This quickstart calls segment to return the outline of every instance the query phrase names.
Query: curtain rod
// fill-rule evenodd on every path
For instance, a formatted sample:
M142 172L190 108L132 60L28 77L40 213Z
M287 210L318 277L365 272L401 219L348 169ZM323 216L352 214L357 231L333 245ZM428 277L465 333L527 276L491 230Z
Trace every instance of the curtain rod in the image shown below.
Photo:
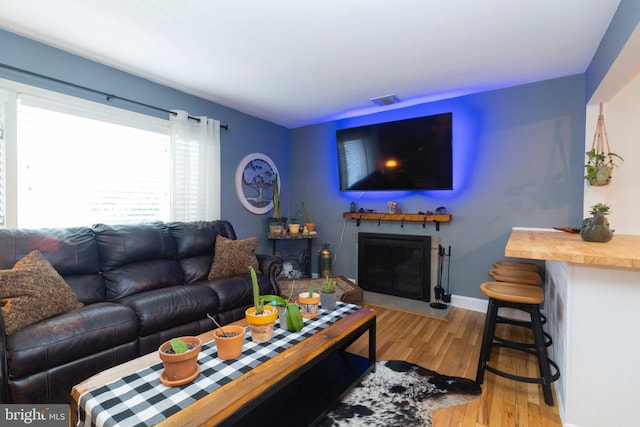
M23 69L0 63L0 67L27 75L47 80L100 95L106 97L107 101L114 99L123 101L140 106L173 115L177 115L176 112L159 107L137 101L101 91L91 88L73 83ZM221 124L220 128L230 132L230 125L226 124ZM200 118L191 116L187 118L193 120L200 122Z

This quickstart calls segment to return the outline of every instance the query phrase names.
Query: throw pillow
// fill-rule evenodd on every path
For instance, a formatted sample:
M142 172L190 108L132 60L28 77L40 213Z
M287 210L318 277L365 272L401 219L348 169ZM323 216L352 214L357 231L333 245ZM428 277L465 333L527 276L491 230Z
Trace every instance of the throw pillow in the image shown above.
M48 318L83 306L69 286L48 261L39 251L33 251L18 261L11 270L0 270L0 312L4 321L6 334L10 334L29 325Z
M258 262L255 253L258 241L258 238L254 237L241 240L232 240L219 235L216 238L214 258L208 278L210 280L239 275L248 275L249 271L248 267L253 266L257 273L260 274Z

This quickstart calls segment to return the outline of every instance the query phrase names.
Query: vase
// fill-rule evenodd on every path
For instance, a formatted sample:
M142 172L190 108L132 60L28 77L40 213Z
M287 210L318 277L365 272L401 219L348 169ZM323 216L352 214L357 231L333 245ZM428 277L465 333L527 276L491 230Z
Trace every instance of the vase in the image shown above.
M258 343L264 343L269 341L273 335L274 325L279 314L276 307L270 307L264 306L264 313L259 315L255 313L256 309L253 307L248 308L245 312L245 317L250 326L251 336L252 341Z
M223 360L230 360L235 359L241 355L245 336L245 328L238 325L228 325L214 331L214 339L216 343L218 357ZM228 334L225 338L224 334Z
M285 307L278 307L279 315L279 326L283 329L288 330L287 319L287 308Z
M322 309L328 310L330 311L335 309L336 301L336 296L337 296L336 292L330 293L325 293L321 292L320 295L321 300L320 303Z
M611 240L613 236L613 232L609 227L609 223L606 217L600 212L595 212L593 217L584 219L583 222L580 233L581 238L585 241L590 242L607 242Z
M298 234L300 230L300 224L295 224L289 224L289 233L292 234Z
M298 304L300 307L300 311L303 318L316 318L318 315L318 310L320 302L320 294L316 293L312 293L312 297L309 297L309 292L304 292L298 295Z
M271 218L267 218L267 221L269 229L269 233L275 234L279 234L283 231L281 230L286 230L286 228L287 218L281 217L283 218L275 218L269 217Z

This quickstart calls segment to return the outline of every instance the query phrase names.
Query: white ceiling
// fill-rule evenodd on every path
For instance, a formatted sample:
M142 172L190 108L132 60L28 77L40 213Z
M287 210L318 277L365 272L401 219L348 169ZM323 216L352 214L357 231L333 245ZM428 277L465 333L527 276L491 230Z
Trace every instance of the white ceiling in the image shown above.
M96 61L273 122L291 128L395 107L376 107L369 99L394 93L401 101L396 108L433 100L580 73L585 71L621 0L538 0L532 1L494 0L85 0L0 0L0 27Z

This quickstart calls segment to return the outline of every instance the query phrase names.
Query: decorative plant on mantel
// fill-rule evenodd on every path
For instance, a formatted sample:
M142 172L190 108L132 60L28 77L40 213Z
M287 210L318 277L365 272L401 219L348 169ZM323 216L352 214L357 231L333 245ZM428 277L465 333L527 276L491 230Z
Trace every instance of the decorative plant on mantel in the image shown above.
M611 151L604 122L603 106L600 102L600 112L592 146L590 150L586 152L587 162L584 166L586 171L585 178L590 185L600 186L609 184L613 169L616 165L614 159L624 160L621 156Z

